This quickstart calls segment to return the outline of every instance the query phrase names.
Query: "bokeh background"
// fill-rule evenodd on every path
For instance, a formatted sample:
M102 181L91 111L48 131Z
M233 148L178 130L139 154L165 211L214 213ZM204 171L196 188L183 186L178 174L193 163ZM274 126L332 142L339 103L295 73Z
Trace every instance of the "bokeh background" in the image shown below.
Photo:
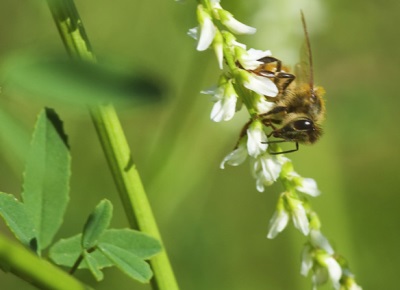
M291 226L274 240L266 239L268 223L282 188L277 184L262 193L257 192L247 163L237 168L219 169L219 163L232 148L247 117L243 110L231 122L213 123L208 119L212 104L209 97L198 92L214 84L220 74L212 51L196 53L194 41L186 35L187 29L196 26L195 13L196 2L119 0L115 1L77 0L77 5L97 56L101 60L118 61L133 69L141 68L165 88L165 99L160 103L119 109L120 116L160 228L181 289L189 290L311 289L310 279L300 276L300 254L305 238ZM348 259L359 283L366 289L399 289L400 200L399 179L400 151L398 77L400 42L400 3L394 0L383 1L339 0L334 1L256 0L239 1L225 0L220 3L240 20L259 29L256 35L239 37L239 41L259 49L270 49L275 56L290 64L295 63L303 39L299 12L301 8L306 15L311 36L315 67L315 79L326 88L327 117L323 139L312 147L302 146L299 152L290 155L296 169L302 176L315 178L323 194L311 202L322 220L323 231L338 251ZM71 200L64 223L56 239L71 236L81 231L85 219L100 199L107 198L113 202L115 215L112 226L118 228L127 226L121 204L88 114L85 109L3 93L0 98L0 190L18 195L20 191L25 153L37 114L44 105L54 106L64 121L71 142L73 173L71 183ZM64 54L64 49L45 1L0 1L0 66L11 56L33 52L45 54ZM98 289L151 289L148 285L136 283L114 269L106 269L104 281L97 285L87 272L77 275ZM14 276L0 272L0 289L34 289ZM0 232L12 236L1 221Z

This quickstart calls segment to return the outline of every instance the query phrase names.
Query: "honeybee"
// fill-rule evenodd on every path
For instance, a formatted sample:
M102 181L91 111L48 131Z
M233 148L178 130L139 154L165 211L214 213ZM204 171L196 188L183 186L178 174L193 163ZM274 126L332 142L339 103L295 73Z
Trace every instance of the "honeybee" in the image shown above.
M321 124L325 117L325 104L322 97L325 92L323 88L314 85L312 58L310 42L305 20L303 13L301 11L301 19L305 36L305 57L295 68L295 74L290 73L288 68L282 65L281 61L273 57L265 57L258 60L264 63L250 72L272 79L276 85L279 92L277 96L273 98L265 96L269 101L275 102L275 106L269 111L263 114L257 115L263 124L273 129L268 137L272 136L282 140L271 140L266 143L295 142L296 149L279 152L273 152L270 154L280 154L293 152L299 150L299 144L312 144L316 142L322 134Z

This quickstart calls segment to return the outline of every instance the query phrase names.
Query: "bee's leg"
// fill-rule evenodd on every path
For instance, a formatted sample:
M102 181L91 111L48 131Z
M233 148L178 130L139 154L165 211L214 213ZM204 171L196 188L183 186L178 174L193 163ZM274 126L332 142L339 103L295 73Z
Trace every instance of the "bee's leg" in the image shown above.
M280 79L284 79L284 81L281 87L282 92L284 92L289 85L294 81L295 77L295 75L289 73L279 72L276 74L276 78L280 80Z
M269 111L265 113L258 115L258 116L262 118L269 115L274 115L282 113L286 113L287 109L287 107L281 106L276 106L276 107Z
M264 64L276 62L277 64L276 71L280 72L282 69L282 62L279 60L273 57L267 56L268 57L264 57L257 60L264 63Z
M234 148L234 149L238 148L239 143L242 138L247 134L247 129L248 129L250 125L253 120L251 118L243 127L241 130L238 140Z
M296 147L297 148L284 151L276 152L270 152L271 155L275 155L289 153L295 152L299 150L299 143L297 142L295 142L295 145ZM270 144L279 143L290 142L292 141L284 140L274 140L265 142L262 143ZM271 134L272 136L272 133Z

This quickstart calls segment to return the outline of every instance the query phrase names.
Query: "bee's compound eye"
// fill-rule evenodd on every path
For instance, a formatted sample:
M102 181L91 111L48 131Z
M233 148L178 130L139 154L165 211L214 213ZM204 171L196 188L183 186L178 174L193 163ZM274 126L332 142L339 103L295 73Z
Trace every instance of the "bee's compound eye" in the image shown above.
M293 125L296 130L303 131L307 131L312 130L314 129L313 122L309 120L298 120L294 122Z

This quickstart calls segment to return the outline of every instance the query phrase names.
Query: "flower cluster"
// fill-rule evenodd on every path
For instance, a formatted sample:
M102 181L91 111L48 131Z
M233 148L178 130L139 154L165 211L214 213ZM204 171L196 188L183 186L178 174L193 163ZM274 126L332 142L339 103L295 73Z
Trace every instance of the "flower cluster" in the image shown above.
M201 92L212 95L214 104L211 113L211 120L218 122L231 120L239 109L245 106L251 116L250 120L242 130L236 148L225 157L220 166L223 170L226 164L233 166L238 166L250 158L251 170L256 182L257 191L263 192L266 187L279 180L283 185L284 191L280 196L277 203L276 210L270 221L267 237L271 239L275 237L286 228L290 220L301 233L308 237L308 241L304 248L301 269L301 274L306 276L311 270L314 288L330 279L334 288L343 290L347 289L360 290L352 275L345 264L341 262L329 243L320 230L320 223L316 213L312 211L308 198L321 194L314 179L301 177L293 168L291 160L281 154L270 154L281 151L275 143L268 143L267 129L258 116L269 111L274 108L276 102L270 101L278 96L279 91L274 82L268 77L258 75L253 71L265 63L261 61L272 54L269 50L247 49L245 45L237 41L234 34L252 34L256 32L255 28L246 25L235 19L231 13L223 9L219 0L203 0L197 7L198 27L190 29L188 34L197 40L197 50L202 51L212 47L216 55L219 67L223 70L224 60L228 68L221 76L216 87Z

